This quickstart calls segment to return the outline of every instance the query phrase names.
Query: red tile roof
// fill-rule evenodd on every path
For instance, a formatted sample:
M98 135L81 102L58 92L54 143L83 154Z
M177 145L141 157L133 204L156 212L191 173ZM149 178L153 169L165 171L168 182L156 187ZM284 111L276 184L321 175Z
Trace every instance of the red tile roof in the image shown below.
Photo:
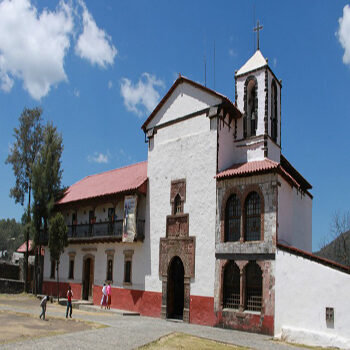
M18 253L25 253L26 251L26 242L24 242L17 250ZM33 248L33 242L34 241L30 240L28 242L28 251L31 252Z
M141 128L146 131L148 125L153 118L160 109L165 103L179 84L184 83L184 82L189 84L216 97L222 98L225 103L233 113L236 118L241 118L242 114L234 103L230 101L230 99L223 95L217 92L190 79L180 75L177 79L150 115L144 123Z
M61 204L108 195L115 194L138 189L147 182L147 161L139 163L101 173L94 175L88 176L69 187L65 193L64 197L59 200L56 204L60 205Z
M276 171L282 176L293 186L299 189L306 191L312 187L291 165L282 155L280 164L269 159L264 159L264 160L241 163L232 165L231 167L217 174L216 178L220 180L225 178L238 176L242 176L251 174L264 173L272 171ZM288 171L283 167L284 163L286 163Z
M26 253L26 240L16 251L16 252L21 253ZM28 252L31 253L33 249L33 242L32 240L28 240ZM44 255L44 250L42 247L41 251L41 255ZM39 249L38 247L37 249Z
M217 180L218 179L235 176L244 175L252 173L256 173L260 172L267 171L274 169L278 169L279 163L273 161L268 159L265 159L260 161L255 161L243 163L235 164L233 165L229 168L223 171L216 175Z

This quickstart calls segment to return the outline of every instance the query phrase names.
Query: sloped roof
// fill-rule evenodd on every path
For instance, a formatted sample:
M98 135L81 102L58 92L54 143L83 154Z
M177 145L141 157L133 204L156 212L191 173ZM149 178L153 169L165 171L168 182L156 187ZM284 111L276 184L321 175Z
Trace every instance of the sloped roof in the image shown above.
M293 186L299 189L306 191L312 187L291 165L281 154L281 164L266 158L263 160L234 164L232 166L216 175L216 178L220 180L221 179L238 176L242 176L252 174L264 173L272 171L276 171L282 176Z
M309 252L290 246L285 245L278 242L277 244L277 248L295 255L300 256L307 259L324 265L338 270L346 273L350 274L350 267L345 265L339 264L338 262L321 257Z
M59 205L71 202L87 199L108 195L139 189L147 180L147 161L138 163L98 174L88 176L69 187L66 191L63 197L55 204Z
M209 88L198 83L183 76L179 75L179 76L171 87L144 123L141 128L145 131L148 125L153 118L158 112L168 99L174 91L179 84L183 83L187 83L199 89L212 95L222 99L226 104L234 113L236 118L242 117L242 114L233 102L231 102L229 98Z
M26 243L27 245L26 241L15 251L18 253L26 253ZM30 254L33 250L33 242L32 240L28 240L28 251ZM45 249L41 248L41 255L44 255L44 250ZM39 248L40 247L36 248L39 249Z
M251 58L237 71L236 76L245 74L249 72L265 66L268 64L266 60L263 56L260 50L257 50Z

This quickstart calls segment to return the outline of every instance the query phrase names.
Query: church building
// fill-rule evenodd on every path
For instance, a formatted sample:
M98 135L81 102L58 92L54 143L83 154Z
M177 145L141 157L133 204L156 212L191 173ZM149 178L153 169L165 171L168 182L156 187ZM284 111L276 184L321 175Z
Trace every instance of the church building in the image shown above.
M67 220L69 244L61 256L59 272L63 295L68 284L72 286L75 298L90 300L99 306L103 282L110 282L112 287L112 308L137 311L142 315L267 334L302 343L350 347L349 325L350 321L350 268L312 255L312 186L281 153L282 128L281 99L282 86L259 49L234 75L235 101L180 75L142 126L148 149L148 161L86 177L69 187L64 197L55 206ZM54 262L46 245L44 268L44 293L56 294Z

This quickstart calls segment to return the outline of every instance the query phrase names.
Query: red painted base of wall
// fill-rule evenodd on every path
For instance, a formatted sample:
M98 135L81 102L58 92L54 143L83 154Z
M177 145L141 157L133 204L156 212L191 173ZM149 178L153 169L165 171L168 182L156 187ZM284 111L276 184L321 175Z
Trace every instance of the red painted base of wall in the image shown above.
M67 295L68 285L70 285L72 289L73 293L73 299L81 299L81 284L75 283L60 282L59 285L59 296L65 298ZM57 297L57 282L55 281L44 281L43 283L42 292L43 294Z
M207 297L190 295L190 323L192 323L204 325L213 326L217 323L217 319L214 312L214 297Z
M161 311L161 306L162 294L157 292L144 291L118 288L112 288L111 307L124 310L139 312L142 316L160 317ZM102 286L93 285L93 303L96 305L100 305L102 296Z
M224 311L217 313L217 322L216 326L250 332L259 333L270 335L274 335L274 317L266 315L254 314L243 312Z
M190 295L190 323L211 326L215 326L271 335L274 335L274 317L272 316L234 312L214 312L214 297L208 297ZM128 289L116 288L112 287L112 298L111 307L118 309L139 312L142 316L161 317L162 293ZM43 293L48 295L57 296L57 283L53 281L45 281L43 284ZM93 303L100 306L102 295L102 286L93 285ZM81 284L70 283L74 295L73 299L80 299L82 291ZM60 282L60 297L66 297L68 287L68 283L64 282Z

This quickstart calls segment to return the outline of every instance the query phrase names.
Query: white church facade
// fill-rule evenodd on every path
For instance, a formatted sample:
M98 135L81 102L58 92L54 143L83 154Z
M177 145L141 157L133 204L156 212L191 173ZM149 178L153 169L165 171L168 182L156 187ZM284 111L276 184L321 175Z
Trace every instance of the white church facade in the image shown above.
M276 77L261 52L257 51L235 74L235 103L223 95L182 76L179 77L142 126L148 145L148 161L86 177L69 188L56 207L65 216L68 227L69 244L60 260L60 279L65 287L70 284L76 297L100 303L103 282L110 281L112 288L112 307L136 311L148 316L181 319L186 322L257 332L304 343L350 347L348 328L350 321L350 269L312 255L312 202L311 185L288 161L281 153L281 83ZM46 245L44 268L44 293L56 294L54 265L50 258L50 251Z

